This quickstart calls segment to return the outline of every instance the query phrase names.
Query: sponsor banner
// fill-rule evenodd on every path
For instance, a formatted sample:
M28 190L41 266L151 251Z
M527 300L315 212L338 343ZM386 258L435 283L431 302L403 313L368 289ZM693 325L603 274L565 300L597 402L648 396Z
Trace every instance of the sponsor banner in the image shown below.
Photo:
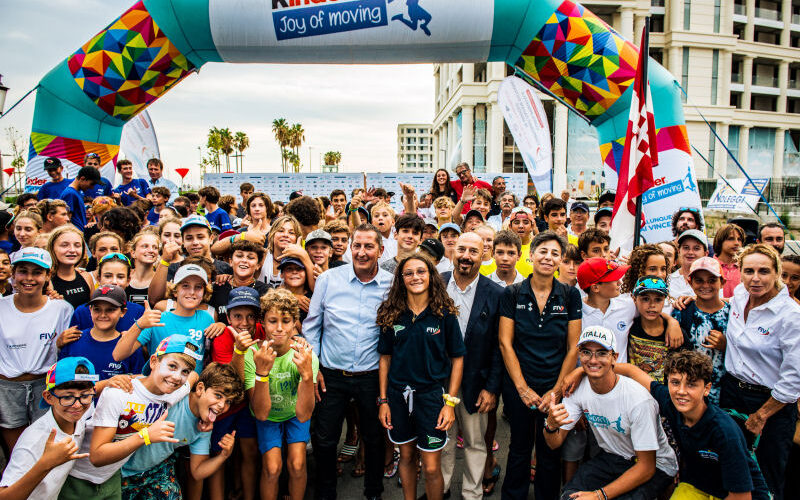
M500 105L505 119L523 158L525 164L538 193L552 192L552 145L549 127L543 106L534 88L519 78L512 76L504 79L498 90L498 101Z
M403 209L401 197L402 193L398 182L414 186L418 197L430 190L433 180L433 173L422 173L418 174L404 173L366 173L366 184L368 188L375 187L382 187L388 191L396 193L391 203L394 210L399 214ZM506 189L516 194L520 201L527 195L528 178L527 174L513 173L500 174L496 173L473 173L473 177L491 184L494 177L501 175L506 181Z
M26 192L35 192L50 179L43 167L46 157L58 157L64 167L63 175L68 178L74 178L82 166L85 155L92 152L97 153L101 159L101 175L111 181L113 186L115 176L115 164L119 150L118 146L111 144L103 144L40 133L32 132L30 137L25 189Z
M159 148L156 134L148 112L145 110L137 115L125 124L122 133L120 145L120 149L123 157L129 160L133 163L134 171L134 178L149 179L146 165L148 160L152 158L160 158Z
M718 179L716 188L709 200L706 209L715 210L741 212L755 212L755 208L761 197L761 193L765 190L769 182L770 178L760 178L752 179L752 183L745 178L728 179L727 184L723 179Z
M485 61L489 53L494 17L494 2L483 0L209 0L209 10L212 36L217 50L224 60L230 62L253 62L404 63L436 60Z
M207 173L204 177L204 186L215 186L222 194L229 194L239 198L239 185L245 182L253 184L256 192L263 192L269 195L273 201L281 201L288 202L290 194L294 191L301 191L305 195L314 197L321 196L329 196L334 189L341 189L345 191L349 200L352 189L364 187L364 178L362 173L321 173L317 174L239 173L225 174Z

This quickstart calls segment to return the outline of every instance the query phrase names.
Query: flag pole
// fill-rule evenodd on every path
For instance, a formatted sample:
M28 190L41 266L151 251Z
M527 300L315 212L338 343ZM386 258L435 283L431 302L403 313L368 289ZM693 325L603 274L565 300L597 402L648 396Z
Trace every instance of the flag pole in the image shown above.
M647 91L649 79L648 74L649 42L650 16L646 16L644 22L642 44L639 51L640 57L644 57L643 64L643 91L640 97L643 107L645 106L648 93ZM636 197L635 214L635 222L633 248L640 246L641 234L642 206L642 194Z

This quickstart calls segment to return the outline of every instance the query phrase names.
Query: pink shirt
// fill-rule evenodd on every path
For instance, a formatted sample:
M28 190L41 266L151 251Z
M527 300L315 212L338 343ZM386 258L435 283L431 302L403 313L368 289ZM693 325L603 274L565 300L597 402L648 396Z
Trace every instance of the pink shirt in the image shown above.
M721 261L717 258L715 258L720 264L725 282L723 286L723 298L732 298L735 287L740 283L740 272L736 263L727 264Z

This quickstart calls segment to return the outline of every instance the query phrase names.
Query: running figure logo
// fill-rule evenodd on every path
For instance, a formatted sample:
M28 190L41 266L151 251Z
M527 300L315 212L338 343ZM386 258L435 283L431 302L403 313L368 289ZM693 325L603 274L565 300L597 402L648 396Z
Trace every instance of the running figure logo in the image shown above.
M431 14L419 5L419 0L406 0L406 7L407 5L409 19L406 19L403 13L393 16L392 21L396 20L401 22L413 30L416 31L418 27L426 36L431 36L431 32L428 28L428 25L432 19ZM389 4L395 0L388 0Z

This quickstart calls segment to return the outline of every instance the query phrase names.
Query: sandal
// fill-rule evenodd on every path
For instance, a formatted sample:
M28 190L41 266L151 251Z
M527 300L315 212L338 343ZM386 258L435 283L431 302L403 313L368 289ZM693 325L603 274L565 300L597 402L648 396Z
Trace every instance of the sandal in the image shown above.
M463 437L459 434L456 439L456 447L459 449L463 449L464 444Z
M492 451L495 452L497 452L499 449L499 444L496 440L494 441L493 442Z
M350 474L352 478L356 478L363 477L365 474L365 467L363 463L356 463L353 469Z
M535 463L531 463L530 468L530 483L534 483L535 479L536 471L536 467Z
M399 465L400 454L396 449L393 452L391 461L385 464L384 469L384 478L390 478L394 477L397 473Z
M355 444L349 444L345 442L340 451L336 462L342 463L346 463L353 460L358 449L359 445L358 439L357 438Z
M491 477L487 478L483 478L482 482L483 488L483 496L486 497L490 496L493 494L496 484L499 479L501 468L498 463L493 469Z

